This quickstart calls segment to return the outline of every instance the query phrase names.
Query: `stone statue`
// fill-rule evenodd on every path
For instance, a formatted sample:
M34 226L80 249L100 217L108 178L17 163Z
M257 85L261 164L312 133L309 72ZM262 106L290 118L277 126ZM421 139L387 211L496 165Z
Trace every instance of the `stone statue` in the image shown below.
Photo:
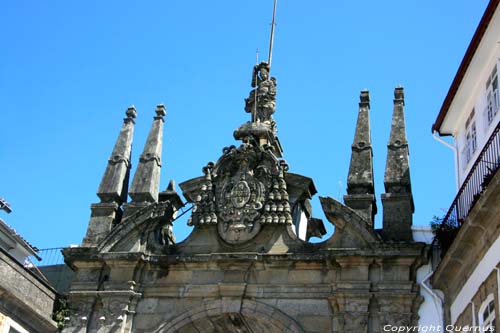
M276 80L274 77L270 77L269 71L270 69L268 63L262 61L260 64L253 66L252 85L255 89L251 90L249 97L245 101L245 111L252 114L252 122L262 122L273 126L274 122L272 116L275 111L276 102L275 98L276 94Z

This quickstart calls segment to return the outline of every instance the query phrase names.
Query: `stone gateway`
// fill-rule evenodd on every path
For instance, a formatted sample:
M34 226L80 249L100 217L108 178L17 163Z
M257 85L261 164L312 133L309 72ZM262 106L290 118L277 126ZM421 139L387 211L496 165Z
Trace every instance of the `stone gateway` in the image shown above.
M382 332L385 326L418 326L418 309L422 300L416 280L416 271L426 260L427 246L410 239L413 208L404 120L404 97L402 88L396 88L393 120L385 180L387 193L383 194L384 229L376 231L373 220L376 212L369 119L369 93L362 91L348 180L348 192L342 203L327 196L319 197L325 216L335 227L334 235L320 243L309 243L308 238L325 234L323 222L313 216L309 200L317 193L312 178L291 172L282 157L283 153L271 115L274 111L274 103L257 99L257 111L249 122L241 125L234 134L240 145L226 147L218 161L202 168L202 175L179 184L186 202L181 199L172 181L166 191L158 192L165 106L159 105L129 192L130 159L135 109L130 107L98 191L100 202L92 205L90 222L82 246L64 249L65 260L77 272L69 293L70 315L63 332ZM177 214L185 204L193 207L189 221L194 230L186 240L176 244L172 229ZM260 66L254 94L259 94L259 84L270 80L265 66Z

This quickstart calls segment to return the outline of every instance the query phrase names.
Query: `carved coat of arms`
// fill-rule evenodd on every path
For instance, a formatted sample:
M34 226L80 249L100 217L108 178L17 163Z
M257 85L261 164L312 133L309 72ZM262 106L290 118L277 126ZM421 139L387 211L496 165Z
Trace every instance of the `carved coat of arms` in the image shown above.
M260 231L260 225L258 218L264 205L266 194L266 187L267 180L255 170L247 158L239 159L239 165L235 168L231 168L236 172L224 172L222 177L218 181L220 188L216 195L216 199L218 215L220 219L218 226L220 236L226 241L230 243L238 243L243 242L252 238Z
M219 220L218 227L219 235L227 242L233 244L241 243L251 239L260 231L261 227L259 220L272 183L273 175L278 171L277 166L271 155L256 147L244 144L239 148L227 149L214 170L217 175L215 182L216 193L215 197L217 213Z
M191 224L197 225L217 225L219 236L229 244L238 244L246 242L258 234L263 224L280 223L291 223L290 207L283 174L285 167L273 154L261 147L243 143L239 148L231 147L224 150L224 154L215 165L211 164L204 169L205 177L191 220Z

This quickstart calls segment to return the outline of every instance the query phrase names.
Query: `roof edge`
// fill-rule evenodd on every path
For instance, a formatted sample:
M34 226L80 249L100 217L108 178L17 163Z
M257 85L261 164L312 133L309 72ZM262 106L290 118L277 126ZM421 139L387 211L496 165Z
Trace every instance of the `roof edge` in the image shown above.
M8 231L9 232L11 237L21 246L29 252L38 260L42 260L41 259L37 253L38 252L38 248L37 248L31 244L25 239L13 228L5 221L0 218L0 225L4 227L6 231Z
M479 45L490 22L500 1L500 0L490 0L488 5L473 36L450 87L434 124L432 126L432 132L437 132L440 136L445 135L452 135L448 133L441 133L440 128L455 96L466 72Z

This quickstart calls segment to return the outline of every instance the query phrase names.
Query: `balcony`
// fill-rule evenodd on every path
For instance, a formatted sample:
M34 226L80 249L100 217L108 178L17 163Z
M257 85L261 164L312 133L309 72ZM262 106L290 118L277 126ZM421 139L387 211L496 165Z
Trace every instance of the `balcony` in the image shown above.
M436 237L441 245L443 256L453 240L459 229L478 200L499 168L500 164L500 122L496 127L477 158L469 173L465 179L452 204L436 232Z

